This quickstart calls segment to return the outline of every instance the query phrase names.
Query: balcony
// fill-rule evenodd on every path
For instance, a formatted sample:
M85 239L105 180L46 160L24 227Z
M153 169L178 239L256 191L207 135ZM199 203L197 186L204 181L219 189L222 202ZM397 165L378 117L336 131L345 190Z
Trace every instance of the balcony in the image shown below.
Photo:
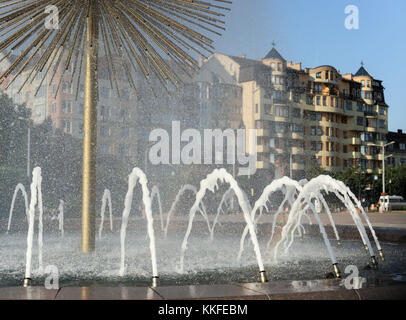
M271 129L257 129L257 136L261 137L263 136L267 136L267 137L271 135L270 130Z
M361 139L359 138L352 138L351 140L351 144L354 145L360 145L361 143Z
M361 153L359 152L352 152L351 155L352 158L355 159L359 159L361 157Z
M378 117L378 112L372 111L364 111L364 116L369 118L373 117L374 118Z
M269 145L264 145L264 144L262 145L258 145L257 148L257 153L270 153L271 149L270 149Z
M265 161L257 161L257 169L269 169L270 167L270 163L269 163Z
M292 170L305 170L305 166L302 162L301 164L297 163L292 163Z
M292 154L296 155L300 155L304 153L304 149L300 147L292 147L291 151L292 153Z

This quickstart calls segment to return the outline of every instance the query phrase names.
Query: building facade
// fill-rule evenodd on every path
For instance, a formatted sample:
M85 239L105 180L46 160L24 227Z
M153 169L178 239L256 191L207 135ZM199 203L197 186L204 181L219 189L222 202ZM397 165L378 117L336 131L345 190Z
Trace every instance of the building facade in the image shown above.
M257 129L257 143L258 169L275 171L275 176L291 175L296 178L304 177L306 171L316 164L327 170L341 170L349 166L358 165L370 173L381 168L380 148L374 145L385 142L388 129L388 106L385 102L382 81L373 78L363 66L354 74L342 74L332 66L322 66L302 69L301 63L287 62L274 47L263 59L255 60L248 59L243 56L237 57L215 54L204 63L212 66L211 71L217 78L242 88L240 103L235 102L234 109L242 108L242 121L246 129ZM250 148L247 137L247 153Z

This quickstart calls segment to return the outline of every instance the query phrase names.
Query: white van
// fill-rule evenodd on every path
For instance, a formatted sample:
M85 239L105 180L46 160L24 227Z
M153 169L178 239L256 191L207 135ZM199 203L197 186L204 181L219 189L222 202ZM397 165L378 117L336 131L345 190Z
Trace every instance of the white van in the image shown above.
M403 197L401 196L394 196L384 195L386 196L381 196L379 199L379 208L381 212L384 211L389 211L393 209L391 208L402 207L406 207L406 203Z

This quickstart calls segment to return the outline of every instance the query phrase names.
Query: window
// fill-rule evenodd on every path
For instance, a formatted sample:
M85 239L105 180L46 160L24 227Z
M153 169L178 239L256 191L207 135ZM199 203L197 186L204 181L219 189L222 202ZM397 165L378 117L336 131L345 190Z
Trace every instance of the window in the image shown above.
M362 80L361 82L361 86L364 87L365 85L365 80Z
M316 143L317 142L313 141L311 143L311 149L312 151L316 151Z
M111 112L111 108L106 106L101 106L100 111L101 120L103 121L107 121L110 120Z
M379 106L379 114L381 115L385 115L385 107L381 106Z
M348 148L345 144L343 147L343 152L346 153L348 152Z
M110 149L109 145L105 144L101 144L100 146L100 150L101 154L106 155L110 154Z
M51 113L54 114L56 113L56 102L53 102L51 105Z
M270 141L270 147L273 148L279 148L279 139L277 139L271 138Z
M323 96L323 106L326 106L327 104L327 97L325 96Z
M311 129L311 135L314 136L316 135L316 127L312 126Z
M363 126L364 124L364 118L362 117L357 117L357 125L359 126Z
M316 77L317 79L321 79L321 72L317 72L319 73L316 73Z
M321 167L322 163L322 157L318 157L317 160L318 165L320 165Z
M64 101L66 100L62 101L62 113L67 114L71 113L72 109L71 111L71 102L69 101Z
M352 102L350 100L346 100L346 109L348 110L352 110Z
M377 126L377 119L367 119L366 124L367 127L376 128Z
M323 143L322 142L318 142L317 147L317 151L322 151L323 149Z
M62 124L64 132L69 133L71 132L71 125L69 120L62 120Z
M318 112L317 115L317 119L318 121L322 121L322 113Z
M270 114L272 114L272 105L270 104L265 104L264 107L265 113Z
M292 112L292 116L296 118L300 118L300 113L301 113L299 108L294 108Z
M283 117L288 118L289 116L289 107L283 106L276 106L275 109L275 116L279 117Z
M405 151L406 149L406 144L404 143L399 143L399 149L403 151Z
M129 128L127 127L124 127L120 128L120 137L123 138L128 138L129 136Z
M109 88L103 87L102 87L100 91L100 94L102 98L109 98L110 94L110 92Z
M325 79L328 80L329 78L329 71L325 71Z
M312 112L311 112L310 117L311 115L310 120L312 121L316 121L316 113Z
M71 89L71 85L67 82L63 82L62 85L62 92L65 93L70 93Z
M323 133L323 131L321 127L319 127L318 126L317 131L318 136L321 136Z
M110 133L110 128L107 126L101 126L100 129L100 135L104 137L109 137L111 132Z
M379 128L385 129L386 127L385 120L379 120Z
M357 111L359 112L363 112L363 108L362 104L358 103L357 104Z
M346 139L347 139L347 131L343 131L343 138Z
M319 105L321 104L321 98L322 97L318 96L316 98L316 104Z

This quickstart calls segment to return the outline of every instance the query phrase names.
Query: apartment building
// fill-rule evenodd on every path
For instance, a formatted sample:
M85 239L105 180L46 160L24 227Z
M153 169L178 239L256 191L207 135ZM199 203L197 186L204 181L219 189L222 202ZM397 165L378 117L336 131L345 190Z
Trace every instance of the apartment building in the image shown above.
M393 144L388 146L386 151L388 155L392 155L387 160L388 165L397 166L401 166L406 164L406 133L402 132L404 131L400 129L395 132L388 132L387 137L387 142L396 142Z
M215 54L205 61L202 68L207 75L209 68L213 78L218 78L223 86L231 84L242 88L240 103L235 100L234 109L242 108L241 116L244 127L248 129L257 129L257 141L258 169L275 171L276 176L291 175L297 178L303 177L306 171L316 164L327 170L341 170L347 166L358 165L368 172L381 169L380 147L375 146L386 140L388 128L388 106L385 102L382 81L373 78L363 65L355 74L341 74L335 67L326 65L313 68L302 68L301 63L293 63L285 60L276 49L272 49L263 59L251 60L243 56L237 57ZM247 152L251 149L247 137Z
M134 163L144 163L144 151L148 144L149 132L155 128L163 128L169 130L173 121L181 121L185 127L193 126L198 116L193 113L196 108L191 99L181 95L172 88L169 95L157 80L152 78L148 83L142 75L135 73L131 74L137 90L130 85L126 76L125 65L119 57L112 57L116 69L114 81L110 81L111 75L109 71L108 62L105 56L99 57L98 80L99 97L98 106L98 151L100 155L114 155L129 160ZM84 88L84 77L83 68L79 85L77 85L77 79L78 67L75 78L73 65L67 71L61 64L57 68L53 65L42 73L38 73L34 78L35 70L30 66L6 88L15 75L11 74L0 88L11 97L16 104L25 103L31 111L31 117L34 123L38 124L43 123L49 117L52 121L54 128L62 130L80 140L83 136ZM6 70L17 57L12 55L7 57L0 56L0 72ZM21 90L22 85L28 77L29 79ZM112 86L112 82L117 82L117 86Z

